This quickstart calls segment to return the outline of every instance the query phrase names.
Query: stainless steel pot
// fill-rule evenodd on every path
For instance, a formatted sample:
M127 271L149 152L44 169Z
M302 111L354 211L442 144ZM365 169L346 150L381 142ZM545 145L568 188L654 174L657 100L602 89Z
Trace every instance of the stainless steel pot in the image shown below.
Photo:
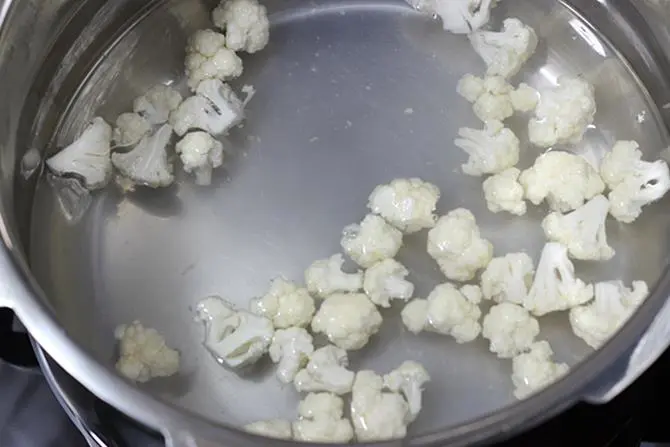
M337 231L360 217L367 190L395 176L419 175L438 182L444 192L446 209L465 204L484 214L478 184L451 173L462 155L443 147L460 125L475 125L468 108L453 93L455 81L463 72L482 70L465 42L441 32L437 23L410 11L401 0L287 0L268 4L274 25L272 42L264 54L245 59L245 81L258 89L245 128L227 142L236 154L214 189L198 190L186 179L167 191L121 195L117 190L90 196L45 181L35 161L71 140L87 119L98 113L110 119L127 109L130 100L154 83L181 80L185 36L207 23L210 1L7 0L0 2L0 94L6 107L0 111L1 253L2 288L0 305L14 309L37 342L73 377L101 399L140 422L162 433L170 446L252 445L266 441L233 428L256 411L259 419L273 411L293 411L297 396L286 398L269 374L242 380L222 370L199 348L200 329L190 321L189 305L212 291L240 297L240 303L263 290L271 276L281 273L298 276L307 262L337 250ZM415 340L398 333L397 314L389 314L385 331L368 354L353 360L359 366L387 369L412 354L429 366L435 382L422 419L408 439L382 445L470 445L502 438L542 421L579 400L599 403L609 401L652 363L667 346L670 334L670 277L667 273L667 200L649 209L637 224L612 230L619 255L615 263L585 270L588 277L643 278L656 285L647 301L612 340L592 355L558 317L542 323L560 357L574 366L567 377L522 403L510 399L508 370L489 355L483 342L463 349L441 338ZM502 1L500 12L519 16L533 25L546 43L524 81L544 86L562 72L580 72L596 84L600 114L582 149L604 150L615 139L638 139L649 156L657 156L667 144L670 119L669 33L665 27L670 11L663 2ZM162 331L184 353L185 369L178 379L139 389L114 374L112 327L138 317ZM540 212L514 224L504 219L488 218L481 225L503 252L522 246L536 252L542 242L535 229ZM414 266L421 295L439 278L418 257L412 241L405 261Z

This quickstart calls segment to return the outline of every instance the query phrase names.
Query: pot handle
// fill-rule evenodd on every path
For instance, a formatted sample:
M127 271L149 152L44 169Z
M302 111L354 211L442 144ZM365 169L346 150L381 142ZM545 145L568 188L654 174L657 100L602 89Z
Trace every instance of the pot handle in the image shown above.
M13 311L7 308L0 308L0 360L19 368L38 370L38 363L28 335L25 331L17 330L15 325L16 321Z

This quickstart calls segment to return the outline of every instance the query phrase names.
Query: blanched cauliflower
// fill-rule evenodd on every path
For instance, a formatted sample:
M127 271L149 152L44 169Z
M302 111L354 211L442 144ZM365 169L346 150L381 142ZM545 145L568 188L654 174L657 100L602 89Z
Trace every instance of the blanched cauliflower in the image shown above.
M353 224L344 228L341 241L341 245L345 253L355 262L363 268L368 268L382 260L395 257L402 245L402 233L398 230L386 222L383 218L373 214L368 214L360 224Z
M95 117L76 140L45 161L48 167L57 176L74 175L81 179L82 183L87 189L92 190L104 187L110 179L113 171L110 155L110 144L112 136L112 129L101 117Z
M588 302L593 298L593 286L586 284L575 276L573 263L568 259L567 247L559 243L549 242L544 247L538 264L534 281L522 305L535 315L541 316L551 312L566 310Z
M493 252L493 246L489 241L481 237L474 215L468 209L460 208L452 211L438 220L436 225L428 234L427 251L437 262L441 270L447 278L456 281L468 281L474 278L477 271L486 267L492 258Z
M313 333L324 333L334 345L347 350L359 350L368 343L370 337L378 332L382 323L382 317L376 307L365 294L357 293L336 293L325 299L314 317L311 325Z
M252 313L271 319L275 328L304 327L309 324L315 311L314 299L310 295L307 289L299 287L294 283L283 278L279 277L272 281L269 291L262 297L251 301L250 305L250 309Z
M122 325L116 328L115 337L119 342L119 358L116 364L116 368L120 374L135 382L146 382L155 377L168 377L178 373L180 360L179 352L168 347L163 337L154 328L146 328L138 320L129 325Z
M147 120L150 124L155 125L162 124L168 121L170 113L178 108L183 99L181 95L177 90L170 86L159 84L152 87L143 95L136 98L133 103L133 111Z
M554 353L547 341L539 341L531 345L528 352L522 353L514 357L512 363L513 367L512 380L516 388L514 392L515 396L519 399L523 399L531 394L544 388L557 380L568 372L569 368L567 364L563 363L556 363L552 359Z
M363 285L363 273L359 271L355 273L343 273L342 268L344 261L342 254L336 254L327 259L315 261L305 272L305 282L310 293L318 297L323 298L337 292L356 292L362 289Z
M296 374L294 382L297 391L302 392L318 392L322 391L342 395L351 392L355 374L347 369L349 363L347 353L345 350L332 345L328 345L315 351L310 356L307 366Z
M567 247L571 258L583 260L610 260L616 252L607 244L606 227L606 220L610 206L609 201L602 195L597 195L585 204L568 214L554 212L548 215L542 222L542 227L548 240L561 243Z
M298 441L322 443L349 443L353 438L353 429L350 422L344 418L344 401L339 397L329 393L310 393L300 403L298 407L299 419L293 423L293 438Z
M172 128L166 124L158 129L155 133L144 137L131 151L124 153L113 153L111 157L112 163L121 174L135 184L155 188L168 186L174 182L173 167L168 158L167 147L172 137Z
M460 138L455 139L454 144L466 152L469 156L468 162L461 167L465 175L480 176L484 174L494 174L499 173L517 164L519 160L520 144L519 140L513 132L497 120L486 121L483 131L469 128L460 128L458 132Z
M195 173L195 184L203 186L211 184L212 172L214 168L220 167L223 163L224 156L222 143L216 140L206 132L199 131L187 133L176 145L175 150L179 155L186 173Z
M509 94L514 110L520 112L524 113L533 111L536 108L539 101L539 92L525 83L520 83L518 87Z
M116 146L124 147L136 145L144 136L150 133L152 127L150 122L142 116L136 113L123 113L117 117L112 134L112 140Z
M522 304L526 297L533 280L534 270L533 259L525 253L520 252L518 253L510 253L502 257L493 258L481 276L481 287L484 298L495 301L496 303L509 302L516 304Z
M510 168L501 172L486 179L483 183L483 188L488 209L494 213L506 211L512 214L520 216L525 214L527 210L527 206L524 197L525 192L518 180L521 172L518 168Z
M274 363L278 363L277 372L277 376L281 382L287 384L292 382L299 370L307 364L309 357L314 351L312 336L303 328L294 328L276 330L274 334L272 342L269 348L269 354L271 359Z
M605 185L597 172L584 158L571 153L559 151L550 151L537 158L534 165L520 174L519 181L524 188L526 198L537 206L546 199L551 209L564 213L575 209L583 205L585 201L594 197L604 191Z
M512 86L502 77L498 76L490 76L483 79L467 73L457 84L457 92L467 100L473 104L473 110L476 116L481 120L485 122L494 120L503 121L514 114L514 108L510 98L510 94L513 90Z
M434 185L416 178L396 179L389 184L376 186L369 198L368 207L372 212L381 216L393 226L407 234L414 233L426 228L433 228L436 218L434 214L440 195L439 189Z
M441 17L443 28L446 30L456 34L468 34L477 30L489 22L490 16L490 11L497 2L497 0L406 0L410 5L419 11L436 16Z
M531 27L523 24L518 18L506 18L503 23L503 29L499 32L479 30L469 35L470 41L474 49L487 64L487 76L501 76L505 78L509 78L517 74L523 65L534 53L538 43L537 35Z
M408 300L412 297L414 290L414 285L405 279L410 273L402 264L393 259L386 259L374 265L365 271L363 287L365 292L373 303L379 306L386 308L390 307L390 299Z
M549 147L559 144L575 144L581 141L588 126L592 124L596 110L596 105L593 86L585 80L578 77L571 77L563 76L558 79L558 86L547 90L541 91L539 103L535 111L535 117L529 121L528 131L530 141L538 147Z
M244 51L248 53L254 53L262 49L269 43L269 23L265 6L261 5L255 0L222 0L218 7L212 11L212 20L215 26L225 31L227 48L236 51Z
M402 393L408 403L409 417L409 422L413 422L418 416L422 407L422 394L424 385L430 380L430 376L424 367L420 364L414 361L405 361L400 367L383 376L384 387L393 392Z
M278 419L270 419L272 420L259 421L245 425L244 428L247 432L266 437L271 438L289 440L292 438L292 427L290 421Z
M226 36L209 29L197 30L189 39L186 50L185 68L188 86L194 91L199 83L207 79L217 79L222 81L238 77L242 74L243 68L242 60L237 56L233 50L226 47Z
M633 281L632 288L627 288L622 281L609 281L595 284L595 300L587 305L575 307L570 312L570 323L575 334L582 339L590 346L597 349L615 333L628 319L647 297L649 292L647 284L643 281Z
M493 306L483 320L482 327L482 333L483 337L489 340L490 344L489 348L491 352L496 353L499 358L511 358L525 351L530 348L540 331L538 321L529 314L529 312L522 307L509 302L503 302Z

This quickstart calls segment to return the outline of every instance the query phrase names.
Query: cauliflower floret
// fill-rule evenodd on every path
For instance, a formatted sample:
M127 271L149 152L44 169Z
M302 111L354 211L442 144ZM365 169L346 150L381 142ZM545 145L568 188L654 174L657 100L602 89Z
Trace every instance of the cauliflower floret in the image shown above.
M468 281L474 278L477 271L486 267L492 258L493 252L493 246L489 241L481 237L474 215L468 209L460 208L452 211L439 219L435 227L428 232L427 252L437 261L440 268L447 278L456 281Z
M428 323L427 317L429 305L427 299L414 299L406 304L401 313L401 318L405 327L412 333L417 334L425 330L430 330L432 329Z
M343 417L344 402L341 398L329 393L310 393L300 403L298 408L299 420L293 423L293 429L294 439L299 441L323 443L349 443L353 438L353 429L350 422Z
M143 137L139 143L130 151L125 153L115 153L111 155L111 161L118 171L125 177L129 179L135 184L148 186L154 188L170 186L174 180L173 167L168 158L167 150L172 134L172 128L165 123L153 134Z
M75 141L47 160L46 164L52 172L59 176L73 174L80 178L87 189L92 190L104 187L110 179L113 171L110 155L110 144L112 136L112 129L101 117L95 117Z
M402 264L393 259L386 259L374 265L365 271L363 287L365 292L373 303L379 306L386 308L390 307L390 299L408 300L412 297L414 290L414 285L405 279L409 272Z
M350 350L359 350L368 343L370 337L378 332L382 323L382 317L376 307L365 294L355 293L337 293L326 298L314 317L311 327L314 333L324 333L333 344L343 349Z
M263 316L271 320L276 328L303 327L307 326L310 322L315 311L315 304L307 289L298 287L295 283L280 277L273 280L269 290L263 297L253 300L250 305L251 312L257 315Z
M244 426L245 431L258 435L270 438L289 440L292 438L292 429L290 421L278 419L270 419L272 420L258 421Z
M496 303L507 302L518 304L522 304L527 295L528 290L532 283L534 272L534 267L532 258L525 253L509 253L503 257L498 257L493 259L481 276L482 291L484 298L495 301Z
M323 298L337 292L356 292L362 289L363 285L363 273L359 271L352 274L342 272L342 267L344 260L342 254L336 254L327 259L315 261L305 272L305 281L309 292L314 295Z
M287 384L292 382L299 370L307 364L309 357L314 351L312 336L303 328L293 328L276 330L269 348L269 354L271 359L274 363L278 363L277 372L277 376L281 382Z
M368 268L382 260L395 257L402 245L402 233L398 230L386 222L383 218L373 214L368 214L360 224L353 224L344 228L341 241L341 245L345 253L355 262L363 268Z
M122 325L116 328L115 337L119 342L119 358L116 364L116 368L122 375L135 382L146 382L155 377L168 377L178 373L180 360L179 352L168 347L163 337L154 328L146 328L138 320L129 325Z
M133 111L147 120L150 124L155 125L162 124L168 121L170 113L178 108L183 99L181 95L177 90L170 86L159 84L152 87L143 95L136 98L133 103Z
M142 116L136 113L123 113L117 117L112 135L112 140L116 146L123 147L136 145L143 137L151 132L152 127L150 122Z
M348 357L345 350L332 345L327 346L317 349L310 357L306 368L301 370L296 374L294 382L297 391L302 392L318 392L323 391L340 395L349 393L352 389L355 374L347 369L348 363Z
M426 228L433 228L436 218L434 214L440 195L439 189L434 185L416 178L408 179L395 179L390 184L377 186L370 195L368 206L372 212L381 216L393 226L407 234L414 233Z
M549 242L544 247L538 264L534 281L523 303L524 307L537 316L541 316L551 312L566 310L588 302L593 298L593 288L591 284L587 285L574 275L574 266L568 258L567 247L559 243Z
M551 360L554 353L547 341L539 341L530 346L529 351L518 355L514 357L512 363L513 367L512 380L516 388L514 392L515 397L519 399L523 399L535 392L540 390L554 382L567 373L569 369L568 365L564 363L557 363Z
M218 362L233 368L241 368L256 362L266 353L272 341L274 332L272 323L269 319L241 310L236 310L228 303L218 296L211 296L201 301L196 308L196 320L205 323L205 336L204 345Z
M595 286L595 300L587 305L575 307L570 312L570 323L574 333L596 350L619 329L642 303L647 297L649 292L647 284L643 281L633 281L631 289L626 287L622 281L599 282Z
M384 387L390 391L403 394L408 404L409 416L409 421L412 422L417 418L422 407L422 395L424 384L430 381L430 376L424 367L420 364L414 361L405 361L402 365L388 374L383 376Z
M488 314L484 317L482 325L482 336L490 341L490 351L497 354L498 358L511 358L527 350L533 343L540 330L538 321L530 315L530 313L522 307L512 303L505 302L492 306Z
M212 11L212 20L215 26L226 31L226 46L230 49L236 51L244 51L248 53L254 53L262 49L269 43L269 22L265 6L261 5L255 0L224 0Z
M582 260L610 260L616 252L607 244L606 229L606 220L610 206L609 201L602 195L597 195L585 204L568 214L554 212L548 215L542 222L542 227L548 240L561 243L567 247L571 257Z
M197 30L188 40L185 63L188 86L194 91L201 81L208 79L226 80L238 77L242 74L243 68L242 60L237 56L233 50L226 47L226 36L209 29Z
M468 34L480 28L489 22L490 16L490 11L497 2L497 0L405 0L414 8L422 12L440 17L442 21L443 27L446 30L456 34Z
M546 199L551 209L555 211L564 212L571 211L583 205L585 201L590 199L603 192L605 186L597 171L583 158L571 153L559 151L550 151L537 158L534 165L520 174L519 181L524 188L526 198L537 206Z
M521 171L516 168L510 168L501 172L486 179L483 183L483 188L488 209L494 213L506 211L512 214L520 216L525 214L527 210L527 206L524 197L525 192L518 180Z
M476 116L484 122L493 120L502 121L514 114L514 108L511 100L510 95L513 90L512 86L502 77L498 76L492 76L482 79L467 73L464 77L459 80L457 87L457 92L467 100L473 104L473 110Z
M535 111L535 117L529 121L528 129L530 142L541 147L549 147L559 144L575 144L581 141L587 127L593 123L596 107L593 86L581 78L561 76L558 81L558 86L541 92L539 103Z
M470 41L474 49L486 63L488 76L498 75L508 79L517 74L523 65L534 53L538 43L538 39L534 30L530 26L524 25L518 18L506 18L503 23L503 28L500 32L496 32L479 30L469 35Z
M211 184L212 172L214 168L220 167L223 163L224 156L222 143L216 140L206 132L199 131L186 134L175 146L176 153L178 153L183 164L184 170L188 173L195 172L195 184L203 186Z
M520 83L516 90L511 91L509 95L514 109L516 111L525 113L533 111L536 108L539 101L539 92L525 83Z
M455 139L454 144L466 152L469 156L468 162L462 166L463 173L475 176L499 173L517 164L519 160L520 144L519 140L513 132L497 120L486 121L483 131L469 128L460 128L458 132L461 138Z

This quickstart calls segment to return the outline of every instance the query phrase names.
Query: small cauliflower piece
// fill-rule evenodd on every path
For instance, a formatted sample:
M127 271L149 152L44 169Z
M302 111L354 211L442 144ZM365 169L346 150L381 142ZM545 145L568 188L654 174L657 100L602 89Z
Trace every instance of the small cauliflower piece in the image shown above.
M533 259L525 253L520 252L518 253L511 253L501 257L493 258L481 276L481 287L484 298L491 300L497 303L506 302L510 302L516 304L522 304L526 297L533 280L534 270Z
M452 211L438 220L436 225L428 234L427 251L437 262L441 270L447 278L456 281L468 281L474 278L477 271L486 267L492 258L493 252L493 246L489 241L481 237L474 215L468 209L460 208Z
M159 84L152 87L143 95L136 98L133 103L133 111L141 116L153 125L163 124L168 121L170 113L178 108L183 99L181 95L177 90L170 86Z
M547 90L541 91L539 103L535 110L535 117L529 121L528 129L530 142L537 146L547 148L559 144L575 144L581 141L588 126L592 124L596 110L596 104L594 96L594 87L585 80L578 77L561 76L558 80L558 86Z
M324 333L334 345L346 350L359 350L368 343L370 337L378 332L382 323L382 317L376 307L365 294L357 293L336 293L325 299L314 317L311 325L313 333Z
M524 113L533 111L536 108L539 101L539 92L525 83L520 83L518 87L509 94L514 110L520 112Z
M336 254L327 259L315 261L305 272L305 282L310 293L320 298L324 298L334 293L341 292L357 292L363 288L363 273L359 271L351 274L342 272L342 267L344 260L342 254Z
M351 392L355 374L347 369L349 363L347 353L345 350L332 345L328 345L314 351L310 356L307 366L296 374L294 382L297 391L302 392L326 392L341 395Z
M553 383L568 372L569 366L565 363L557 363L552 361L553 353L550 344L546 341L539 341L531 345L528 352L522 353L514 357L512 361L513 369L512 378L515 388L514 394L517 399L523 399Z
M405 361L400 367L383 376L384 387L393 392L402 393L408 403L409 417L409 422L413 422L418 416L422 407L422 394L424 385L430 380L430 376L424 367L420 364L414 361Z
M606 342L627 320L644 301L648 295L649 291L647 284L643 281L633 281L632 288L627 288L621 280L596 283L595 288L595 300L587 305L576 307L570 310L570 322L573 332L590 346L596 349Z
M508 302L502 302L502 303L492 306L488 314L484 317L482 325L482 333L483 337L489 340L490 344L489 348L491 352L496 353L499 358L511 358L527 350L532 345L540 330L538 321L530 315L528 311L521 306Z
M522 185L518 181L521 171L513 167L503 171L486 179L483 183L483 188L488 209L494 213L505 211L518 216L524 215L528 209L524 198L525 192Z
M440 197L440 190L434 185L416 178L396 179L389 184L376 186L369 198L368 208L374 213L379 215L396 228L407 234L414 233L426 228L432 228L436 220L435 212L437 203Z
M469 155L468 162L461 167L465 174L475 176L481 176L485 174L494 174L499 173L517 164L519 160L520 144L519 140L511 130L505 127L499 120L486 121L483 131L469 128L460 128L458 132L460 138L455 139L454 144Z
M279 419L270 419L272 420L259 421L248 424L244 426L245 431L254 434L270 438L288 440L292 439L292 427L290 421Z
M123 147L136 145L143 137L150 133L152 127L150 122L142 116L136 113L123 113L117 117L112 134L112 140L116 146Z
M342 398L329 393L309 393L300 403L298 407L299 419L292 425L294 438L298 441L324 443L348 443L353 439L354 433L350 422L344 418L344 403Z
M187 133L176 145L175 150L179 155L186 173L195 173L195 182L197 185L204 186L211 184L212 172L214 168L220 167L223 163L224 156L222 143L216 140L206 132L199 131Z
M194 91L199 83L207 79L217 79L222 81L238 77L242 74L243 70L242 60L237 56L233 50L226 47L226 36L209 29L203 29L195 32L188 40L186 51L185 66L188 86Z
M585 201L589 200L604 191L605 185L596 170L582 157L571 153L560 151L550 151L537 158L534 165L520 174L519 181L524 188L526 198L536 206L546 200L552 210L564 213L578 208L583 205Z
M586 284L575 276L573 263L568 259L568 249L563 245L552 241L544 245L533 283L523 303L524 307L537 316L541 316L551 312L566 310L583 304L593 299L593 286Z
M81 179L84 186L90 190L100 189L106 185L111 178L113 170L110 155L110 144L112 136L112 129L101 117L95 117L76 140L53 156L46 160L46 164L53 173L59 176L69 175L75 175Z
M414 299L407 303L401 312L401 318L404 325L411 333L417 334L425 330L431 330L430 326L427 319L429 304L427 299Z
M299 287L294 283L280 277L273 280L269 290L263 297L253 300L250 304L250 309L252 313L265 317L271 320L275 328L304 327L309 324L315 311L315 307L314 300L306 289Z
M293 382L296 375L307 363L310 355L314 352L313 341L312 336L303 328L278 329L274 334L272 342L269 348L269 354L271 359L274 363L278 363L277 372L277 376L282 383L287 384Z
M379 306L386 308L390 307L390 299L408 300L412 297L414 290L414 285L405 279L409 275L409 271L400 263L393 259L386 259L374 265L365 271L363 287L365 292L373 303Z
M482 79L470 74L467 74L460 79L457 85L457 92L467 100L473 104L473 110L476 116L481 120L485 122L494 120L499 121L503 121L514 114L514 108L510 96L513 88L503 77L497 76L486 77Z
M551 213L542 221L542 227L548 240L561 243L566 246L571 257L575 259L596 261L601 260L610 260L616 252L607 244L606 229L606 220L610 206L609 201L602 195L597 195L585 204L568 214L563 214L556 212Z
M224 0L212 11L212 21L216 27L226 31L226 47L234 51L244 51L248 53L254 53L264 48L268 44L270 26L265 6L261 5L255 0Z
M345 253L355 262L363 268L368 268L380 261L395 257L402 245L402 233L398 230L386 222L383 218L373 214L368 214L360 224L353 224L344 228L341 241L341 245Z
M145 327L139 321L135 321L129 325L122 325L116 328L115 337L119 342L119 358L116 364L116 368L120 374L135 382L146 382L153 378L160 377L168 377L177 373L179 369L180 357L179 352L168 347L164 339L155 329Z
M440 17L444 29L455 34L468 34L477 30L489 22L490 18L490 11L497 2L497 0L406 0L411 6L419 11L436 16Z
M171 139L172 133L171 125L164 124L155 133L143 137L139 143L130 151L125 153L112 153L111 158L112 164L122 175L137 185L142 185L156 188L169 186L174 182L173 167L168 158L167 147Z
M499 32L479 30L470 34L469 39L475 51L487 64L487 76L501 76L505 78L509 78L517 74L523 65L534 53L538 43L538 38L534 30L530 26L523 24L518 18L506 18L503 23L503 29Z

